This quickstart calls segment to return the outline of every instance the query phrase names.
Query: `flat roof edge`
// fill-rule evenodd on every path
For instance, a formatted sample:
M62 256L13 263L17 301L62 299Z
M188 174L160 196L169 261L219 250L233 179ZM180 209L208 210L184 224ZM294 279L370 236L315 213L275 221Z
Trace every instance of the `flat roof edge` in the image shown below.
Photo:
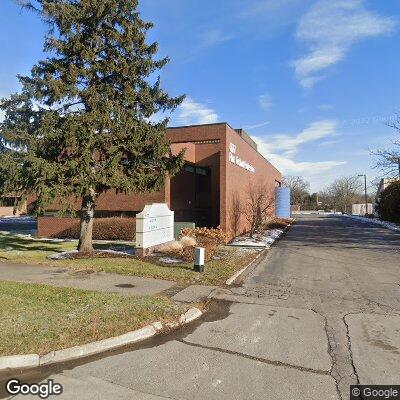
M168 126L167 129L179 129L195 127L212 126L222 125L226 125L233 129L227 122L218 122L214 123L198 124L175 126Z

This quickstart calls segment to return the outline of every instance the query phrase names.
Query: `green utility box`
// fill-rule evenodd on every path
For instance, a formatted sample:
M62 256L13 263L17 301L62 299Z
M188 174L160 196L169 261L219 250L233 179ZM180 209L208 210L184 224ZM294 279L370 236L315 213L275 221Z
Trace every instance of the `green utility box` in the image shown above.
M195 223L191 222L175 222L174 225L174 238L177 239L181 232L184 228L194 229L196 227Z

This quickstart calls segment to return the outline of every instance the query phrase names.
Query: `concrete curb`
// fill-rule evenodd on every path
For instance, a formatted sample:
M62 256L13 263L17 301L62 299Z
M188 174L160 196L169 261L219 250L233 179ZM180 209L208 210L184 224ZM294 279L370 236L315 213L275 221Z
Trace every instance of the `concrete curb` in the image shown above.
M265 253L267 249L265 249L259 253L256 257L256 258L252 260L249 264L237 272L226 281L225 284L229 286L233 284L243 273L259 259Z
M270 249L269 248L265 248L264 250L260 252L254 260L253 260L246 266L237 272L226 281L225 284L229 286L233 284L242 274L258 260L261 256L265 254L265 252ZM285 227L285 228L281 234L272 242L270 246L274 245L279 239L281 239L294 224L296 222L293 222L293 223Z
M126 345L142 341L158 334L165 326L159 321L142 328L116 337L109 338L86 344L65 349L53 351L41 356L37 354L17 355L0 357L0 370L28 368L37 367L43 365L47 365L55 363L68 361L110 350ZM190 308L187 312L181 315L179 319L179 323L171 324L166 324L166 327L178 327L193 321L201 316L203 312L197 308Z
M27 355L22 355L8 356L0 357L0 370L22 368L28 368L35 367L39 366L40 360L39 355L35 354L25 354Z

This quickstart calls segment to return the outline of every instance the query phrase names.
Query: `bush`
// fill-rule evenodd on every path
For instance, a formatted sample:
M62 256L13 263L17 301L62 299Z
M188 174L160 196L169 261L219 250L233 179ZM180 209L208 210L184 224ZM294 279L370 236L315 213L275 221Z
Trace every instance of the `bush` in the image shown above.
M189 246L193 247L197 245L196 239L194 237L186 236L182 236L180 239L180 243L181 243L183 247L189 247Z
M158 252L176 256L180 256L182 253L184 247L181 242L177 241L170 241L172 242L165 243L157 246L156 252L157 251Z
M185 237L193 238L199 247L205 248L205 258L207 261L211 259L215 252L218 246L227 242L228 238L225 232L218 228L196 228L192 229L188 228L184 228L181 233L181 240ZM194 249L196 245L191 245L184 248L182 256L186 261L193 261L194 257Z
M383 220L398 223L400 223L400 181L391 183L381 194L378 206L378 211L379 217Z
M114 217L110 218L95 218L93 225L93 240L122 240L131 241L135 240L135 231L136 227L134 218L125 218ZM80 225L78 223L67 229L51 236L53 237L60 238L79 239L80 231Z
M189 237L195 238L197 242L203 238L206 238L218 245L222 244L227 242L228 238L225 232L218 228L202 228L196 227L198 228L186 228L182 229L180 237L188 236Z
M274 218L268 222L265 226L265 229L279 229L283 230L288 226L294 222L294 219L280 218Z

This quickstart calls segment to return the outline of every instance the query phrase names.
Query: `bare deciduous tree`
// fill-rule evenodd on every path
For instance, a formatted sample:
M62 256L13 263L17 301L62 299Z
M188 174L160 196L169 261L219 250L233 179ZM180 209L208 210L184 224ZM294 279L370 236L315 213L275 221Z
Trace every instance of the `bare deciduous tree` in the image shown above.
M397 131L398 138L393 141L393 149L379 149L371 152L377 159L375 164L375 168L379 169L386 175L391 178L400 177L400 115L399 115L396 122L390 123L387 125Z
M363 197L361 191L362 186L360 180L358 176L350 176L346 177L342 177L337 179L330 185L321 193L320 198L324 200L331 208L338 210L345 213L349 212L353 203L358 203L356 202L362 201Z
M236 190L232 195L231 197L230 208L230 215L231 229L234 234L235 238L240 233L239 231L240 221L242 213L242 203L240 195Z
M309 192L310 186L309 182L305 181L303 177L299 176L289 176L284 176L283 184L285 187L289 187L291 191L291 205L298 205L302 206L310 194Z
M266 183L258 182L251 182L248 187L246 200L243 209L243 214L249 224L250 228L249 234L252 238L257 229L260 229L267 219L274 207L274 194Z

